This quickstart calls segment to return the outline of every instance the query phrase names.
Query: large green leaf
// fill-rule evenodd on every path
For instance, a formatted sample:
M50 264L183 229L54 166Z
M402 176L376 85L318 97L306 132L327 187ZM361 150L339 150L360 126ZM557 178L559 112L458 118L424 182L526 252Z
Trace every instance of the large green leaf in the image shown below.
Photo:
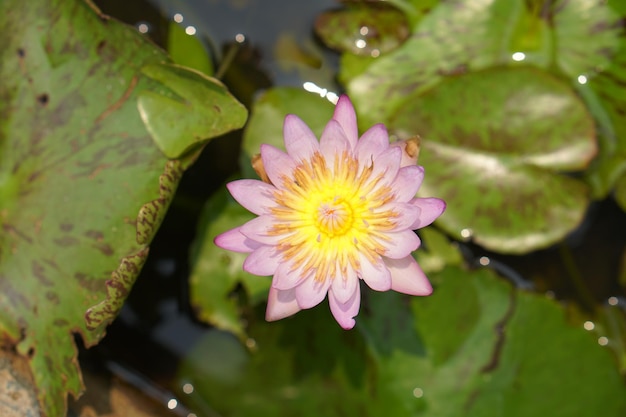
M589 75L608 67L612 55L618 48L618 16L608 5L589 0L558 1L551 3L517 0L492 0L473 2L453 0L440 3L416 23L411 37L399 48L374 60L360 61L360 65L352 59L344 58L340 76L354 101L360 104L361 121L368 125L384 120L400 110L407 97L424 92L447 76L501 64L514 64L513 53L522 53L524 61L545 69L558 70L574 82L579 75ZM419 10L418 4L413 6L415 13Z
M198 136L206 139L241 125L246 113L220 84L180 68L172 69L165 54L131 28L107 18L82 1L32 1L6 0L0 3L0 24L4 44L0 54L0 238L0 344L15 347L18 353L28 358L44 416L64 416L67 393L80 394L82 385L72 333L78 333L88 347L97 343L104 334L106 325L116 316L146 258L150 242L165 213L184 168L190 160L167 160L148 131L158 136L162 127L142 122L136 100L143 94L173 96L185 101L192 110L205 103L228 104L231 114L200 121L193 114L179 113L177 124L198 133L196 137L179 137L176 142L183 150L198 142ZM168 110L169 101L149 109L146 114ZM173 72L180 77L165 80L153 75Z
M365 300L354 332L340 331L325 308L319 307L276 323L264 323L260 317L250 319L249 353L233 336L214 331L195 347L180 369L180 380L192 383L195 389L189 400L199 410L212 409L223 415L236 416L305 416L332 415L359 416L510 416L555 415L562 417L599 415L618 417L626 412L626 391L609 350L600 346L593 335L568 323L560 306L544 297L516 291L486 270L470 272L448 267L440 274L432 275L436 292L430 297L411 298L394 293L365 292Z
M412 36L397 49L372 61L364 72L359 74L346 74L343 67L341 76L352 99L359 104L359 111L361 127L384 121L396 112L408 96L423 92L434 85L447 75L463 72L469 69L478 69L507 60L510 56L507 40L511 25L515 23L523 6L522 0L468 2L463 0L455 0L440 3L423 18L419 22L413 30Z
M587 188L582 182L554 172L580 170L586 167L596 152L594 124L583 104L568 86L544 72L530 67L492 69L449 78L428 92L407 101L402 110L390 123L390 127L405 138L418 131L424 139L420 162L428 170L421 193L441 197L448 202L447 210L437 223L455 237L462 239L471 234L476 242L490 249L503 252L522 253L555 243L579 225L589 202Z

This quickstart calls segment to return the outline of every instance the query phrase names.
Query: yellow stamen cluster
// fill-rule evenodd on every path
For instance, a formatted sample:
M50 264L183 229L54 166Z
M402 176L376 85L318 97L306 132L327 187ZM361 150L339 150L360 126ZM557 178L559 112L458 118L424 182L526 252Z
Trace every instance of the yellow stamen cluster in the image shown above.
M315 153L311 159L301 162L295 169L291 178L284 177L275 194L278 206L271 210L276 222L271 232L281 238L277 247L285 260L291 260L294 270L302 267L304 273L313 274L315 279L321 282L327 278L346 277L348 267L359 270L359 252L373 261L377 256L385 253L384 241L388 240L385 233L395 227L394 219L399 215L391 210L380 209L394 198L389 186L381 184L382 174L373 176L373 165L359 168L359 163L348 151L336 157L331 170L321 153Z

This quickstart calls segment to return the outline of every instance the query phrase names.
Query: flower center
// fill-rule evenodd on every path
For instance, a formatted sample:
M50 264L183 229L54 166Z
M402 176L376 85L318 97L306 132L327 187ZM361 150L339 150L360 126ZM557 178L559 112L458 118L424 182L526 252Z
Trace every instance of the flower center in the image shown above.
M312 273L318 282L338 276L346 276L348 268L359 270L359 253L371 259L384 253L385 233L393 228L397 213L382 208L394 198L389 186L379 184L380 176L372 176L372 165L360 167L358 160L345 152L336 157L333 165L327 164L322 155L317 153L297 166L291 178L285 176L274 196L278 205L271 209L275 222L269 233L282 236L277 246L284 259L290 261L293 269L300 268L308 273Z
M346 234L351 229L354 222L354 213L349 203L338 197L335 197L332 201L321 203L318 207L315 220L314 221L320 233L322 233L329 237L341 236Z

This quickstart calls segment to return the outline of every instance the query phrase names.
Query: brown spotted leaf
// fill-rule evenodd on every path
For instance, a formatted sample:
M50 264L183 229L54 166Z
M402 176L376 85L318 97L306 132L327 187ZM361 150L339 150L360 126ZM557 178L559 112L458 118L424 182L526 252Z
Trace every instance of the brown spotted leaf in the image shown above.
M137 98L141 92L172 97L192 109L210 101L216 107L228 100L240 125L229 120L221 126L222 132L242 125L245 111L220 84L192 73L182 84L175 80L160 80L145 74L144 68L168 64L167 56L133 29L101 15L86 2L41 0L27 3L14 0L0 1L0 24L3 42L0 59L0 344L11 347L28 359L43 416L65 416L67 394L80 395L82 384L72 333L79 334L87 346L96 344L104 334L106 325L116 316L147 256L148 246L158 228L187 162L168 159L154 142L160 128L141 119ZM198 122L197 117L186 117L184 112L177 117L177 126L194 132L195 137L179 137L172 142L178 151L219 134L221 121L215 117ZM185 88L195 92L186 102ZM156 105L150 111L166 111L167 99L162 110ZM184 78L184 69L176 68L177 74Z

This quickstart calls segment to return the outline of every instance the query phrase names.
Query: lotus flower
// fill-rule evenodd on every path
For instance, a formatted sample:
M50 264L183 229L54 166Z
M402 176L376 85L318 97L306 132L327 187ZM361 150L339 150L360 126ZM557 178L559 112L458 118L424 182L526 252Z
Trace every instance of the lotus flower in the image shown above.
M424 169L416 164L417 156L407 152L407 141L390 144L385 125L378 124L370 128L359 139L355 111L346 95L339 98L332 118L326 126L319 141L306 124L295 115L287 115L284 122L284 142L287 153L267 144L261 145L261 158L268 182L246 179L231 182L227 186L234 199L258 217L216 237L215 244L230 251L249 253L243 265L244 271L261 276L273 276L265 317L269 321L281 319L317 305L328 295L330 310L341 327L348 329L354 327L360 304L360 280L376 291L392 290L421 297L432 293L432 288L427 278L411 254L420 246L420 240L414 230L431 224L445 210L445 203L438 198L415 198L424 176Z

